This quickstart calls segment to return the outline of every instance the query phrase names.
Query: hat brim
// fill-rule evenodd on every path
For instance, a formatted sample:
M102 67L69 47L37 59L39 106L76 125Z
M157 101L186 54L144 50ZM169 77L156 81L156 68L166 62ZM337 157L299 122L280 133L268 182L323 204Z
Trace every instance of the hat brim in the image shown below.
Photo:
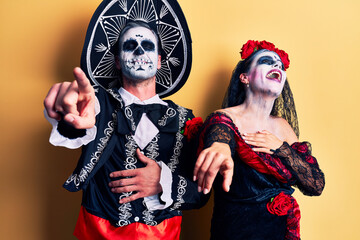
M171 95L179 90L185 83L190 73L192 60L192 56L191 37L185 17L179 5L176 0L104 0L99 6L92 17L87 31L81 59L81 67L88 77L95 85L99 85L107 89L111 88L118 80L120 74L115 65L116 45L121 31L128 21L141 21L145 22L158 34L161 44L161 50L162 54L161 67L156 74L156 91L162 98Z

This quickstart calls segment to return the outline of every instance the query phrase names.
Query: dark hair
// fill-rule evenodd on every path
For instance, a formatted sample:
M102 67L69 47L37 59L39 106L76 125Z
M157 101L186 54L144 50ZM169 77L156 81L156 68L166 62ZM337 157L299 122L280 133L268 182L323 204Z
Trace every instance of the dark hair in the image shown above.
M233 71L229 85L222 104L222 108L226 108L236 106L241 104L245 101L246 97L246 85L240 81L240 75L243 73L248 73L251 64L255 56L258 54L270 50L262 49L253 53L247 58L243 60L240 60ZM271 113L272 117L273 116L281 117L288 121L288 122L293 129L298 138L299 136L299 129L296 110L292 92L289 84L286 78L282 92L279 97L275 101Z
M222 108L230 107L235 106L242 104L245 100L246 96L246 85L240 81L240 75L243 73L248 73L251 64L255 56L263 52L268 51L270 50L262 49L260 50L255 52L250 55L250 56L243 60L240 60L233 71L228 89L223 102L222 104Z

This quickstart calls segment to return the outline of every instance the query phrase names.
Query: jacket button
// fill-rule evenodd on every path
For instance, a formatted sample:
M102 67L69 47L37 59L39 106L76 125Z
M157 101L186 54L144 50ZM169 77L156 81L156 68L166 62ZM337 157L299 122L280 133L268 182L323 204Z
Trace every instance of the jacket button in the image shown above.
M139 221L139 217L135 217L134 220L134 221L138 222Z

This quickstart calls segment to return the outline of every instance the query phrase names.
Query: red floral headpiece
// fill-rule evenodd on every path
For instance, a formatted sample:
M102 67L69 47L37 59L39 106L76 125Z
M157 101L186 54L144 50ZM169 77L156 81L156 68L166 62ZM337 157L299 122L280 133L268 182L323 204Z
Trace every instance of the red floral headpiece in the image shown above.
M241 53L241 59L245 59L251 55L252 53L257 51L261 49L266 49L274 52L278 54L281 59L282 62L285 70L289 67L290 61L286 52L277 48L276 48L274 44L266 41L259 41L249 40L247 43L242 46Z

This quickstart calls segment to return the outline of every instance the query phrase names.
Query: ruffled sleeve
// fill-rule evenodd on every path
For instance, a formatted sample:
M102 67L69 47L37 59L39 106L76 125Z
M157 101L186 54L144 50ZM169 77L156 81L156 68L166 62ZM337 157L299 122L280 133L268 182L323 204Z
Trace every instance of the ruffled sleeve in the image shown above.
M316 158L311 155L311 147L310 143L306 142L296 142L290 146L288 143L284 142L282 146L275 151L274 156L280 158L282 162L291 172L295 181L294 185L296 185L305 195L316 196L320 195L325 185L325 180L324 175L319 166Z

